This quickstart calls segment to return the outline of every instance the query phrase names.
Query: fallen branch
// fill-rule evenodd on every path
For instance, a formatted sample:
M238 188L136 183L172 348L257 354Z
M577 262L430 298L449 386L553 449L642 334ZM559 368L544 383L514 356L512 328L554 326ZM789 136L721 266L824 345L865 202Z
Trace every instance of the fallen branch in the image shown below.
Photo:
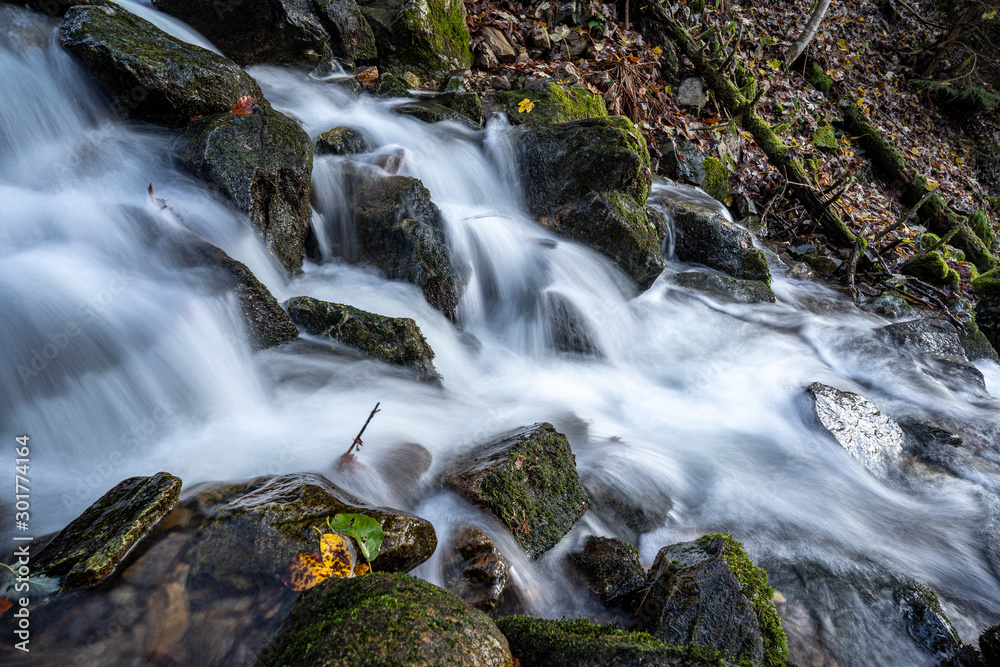
M377 402L375 406L349 448L341 457L340 468L342 470L357 464L356 459L356 455L352 453L357 448L359 451L363 443L361 437L374 416L379 411L380 402Z

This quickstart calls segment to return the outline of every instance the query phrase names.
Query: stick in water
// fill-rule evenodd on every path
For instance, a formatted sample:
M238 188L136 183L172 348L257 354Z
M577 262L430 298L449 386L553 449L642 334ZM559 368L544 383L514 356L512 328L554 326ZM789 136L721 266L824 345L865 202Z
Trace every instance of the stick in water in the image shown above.
M342 455L341 460L340 469L343 470L352 465L356 465L355 456L352 452L357 448L359 450L363 443L361 438L371 420L379 410L380 402L377 402L374 408L356 437L347 451Z

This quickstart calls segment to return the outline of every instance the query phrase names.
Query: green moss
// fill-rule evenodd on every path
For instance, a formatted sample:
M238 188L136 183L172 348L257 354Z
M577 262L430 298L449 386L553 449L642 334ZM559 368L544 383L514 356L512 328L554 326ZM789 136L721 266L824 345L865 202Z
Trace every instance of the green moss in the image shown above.
M629 632L615 625L596 625L587 619L565 620L553 620L522 616L510 616L497 621L497 625L507 638L513 653L524 667L596 667L613 664L622 665L668 664L695 667L723 666L728 664L717 651L698 646L677 646L663 642L644 632Z
M832 78L827 75L816 61L810 61L807 74L808 80L815 88L828 95L832 92L834 85Z
M812 143L818 148L828 150L835 150L838 146L837 138L832 127L828 125L817 127L812 136Z
M731 194L731 185L730 181L731 175L729 169L719 160L710 156L705 158L704 164L705 176L702 186L706 193L720 202L725 200Z
M939 236L929 232L927 232L921 235L919 243L922 248L928 249L932 248L938 244L941 240Z
M981 274L979 277L972 281L972 285L977 295L981 298L996 298L1000 297L1000 268L997 268Z
M907 274L935 285L947 286L958 285L959 277L956 271L950 268L941 254L937 252L929 252L907 265L905 269Z
M787 638L781 627L781 620L773 604L774 590L768 586L768 576L765 571L755 566L747 554L742 543L736 540L729 534L710 534L700 538L695 542L705 549L718 539L724 542L723 555L730 569L740 584L743 593L751 603L757 615L763 640L765 653L764 664L768 667L779 667L784 666L788 656Z
M993 249L996 245L996 236L992 228L986 215L983 211L975 211L969 218L968 224L973 231L979 238L987 248Z
M530 89L502 92L500 97L506 107L508 119L514 124L559 123L609 116L602 97L581 86L572 86L568 87L549 82L547 89L541 91ZM530 112L519 112L519 105L525 99L529 100L535 105Z

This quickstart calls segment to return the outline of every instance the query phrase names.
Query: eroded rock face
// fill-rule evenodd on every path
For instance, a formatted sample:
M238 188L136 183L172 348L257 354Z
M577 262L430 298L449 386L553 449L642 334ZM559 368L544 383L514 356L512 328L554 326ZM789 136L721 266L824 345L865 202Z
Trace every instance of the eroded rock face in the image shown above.
M751 234L716 211L679 210L675 212L675 254L680 261L699 263L724 272L737 279L750 280L770 285L770 272L763 252L754 247Z
M198 527L191 564L191 577L209 577L239 588L253 585L256 577L271 578L283 571L298 553L315 551L318 529L328 530L326 520L339 513L359 513L375 518L382 526L384 540L379 555L372 564L374 571L393 572L410 570L431 557L437 545L434 528L428 521L399 510L371 505L348 493L319 474L290 474L279 476L264 476L244 482L200 485L192 489L184 500L184 508L192 513L191 524Z
M124 480L109 491L59 533L31 559L32 572L52 577L64 577L63 590L97 584L113 573L121 560L138 542L149 535L154 527L173 507L180 495L181 479L164 472L149 477L135 477Z
M292 320L309 334L322 336L359 350L368 356L392 364L412 369L420 380L438 382L440 378L432 363L434 352L427 343L415 322L409 318L392 318L367 312L350 306L322 301L308 297L295 297L286 302L285 307Z
M204 115L227 111L243 96L261 97L262 93L256 82L234 62L199 47L179 41L148 22L111 3L99 5L80 5L70 9L60 30L63 47L93 75L115 94L115 107L128 117L170 125L184 125L195 115Z
M431 200L430 194L419 180L402 176L392 176L359 182L351 199L358 231L358 241L361 258L386 272L388 278L412 283L420 287L427 302L447 317L453 317L463 290L463 281L454 266L444 235L444 226L440 212Z
M340 581L329 579L302 594L277 636L254 663L256 667L340 665L397 665L401 667L437 667L443 665L467 665L471 667L508 667L514 663L506 639L484 614L443 590L422 580L402 574L376 574Z
M378 51L379 66L395 71L410 71L427 78L436 79L453 70L469 68L474 61L469 45L471 38L466 21L466 10L462 0L360 0L359 5L374 34Z
M646 573L639 561L639 553L637 549L618 538L609 538L590 536L585 543L582 553L572 554L572 561L587 583L589 588L607 608L621 606L627 610L631 611L638 607L643 591L647 588Z
M291 119L261 102L249 115L216 114L190 122L175 149L175 158L190 172L216 187L220 193L248 215L254 228L269 249L289 272L294 273L301 269L306 238L311 220L310 196L313 147L308 135Z
M565 436L557 432L550 423L541 423L505 435L475 448L452 463L439 477L441 483L457 491L474 504L492 513L513 535L529 557L536 558L559 542L586 511L589 505L576 470L575 460Z
M472 606L486 613L490 613L496 606L509 581L511 564L487 535L480 530L471 526L459 526L452 535L449 546L449 553L443 566L443 570L446 589Z
M530 210L542 226L556 233L589 246L612 259L642 289L648 288L666 265L661 253L659 230L646 212L646 200L650 192L649 158L645 142L631 121L621 116L533 127L519 137L517 151L522 182Z
M874 404L859 395L843 391L815 382L808 389L814 400L815 412L821 424L847 452L877 476L885 476L902 457L903 433L898 424L880 411Z

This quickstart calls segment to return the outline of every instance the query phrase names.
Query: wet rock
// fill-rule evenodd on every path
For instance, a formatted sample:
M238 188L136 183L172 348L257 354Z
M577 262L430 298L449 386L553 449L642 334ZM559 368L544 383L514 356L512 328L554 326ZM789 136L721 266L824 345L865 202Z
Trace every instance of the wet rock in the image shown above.
M942 667L989 667L984 662L980 651L977 647L970 645L963 645L951 660L942 663Z
M413 666L467 665L471 667L509 667L514 663L506 639L484 614L432 584L403 574L373 574L341 581L329 579L302 594L277 636L254 663L256 667L287 665L379 665Z
M430 199L430 194L419 180L401 176L392 176L359 183L351 200L358 230L358 241L362 259L385 271L388 278L412 283L420 287L427 302L447 317L453 317L465 284L453 265L451 255L444 238L444 227L440 212Z
M778 615L772 603L773 591L767 585L767 574L754 566L740 544L727 535L707 535L695 541L673 545L660 550L648 575L651 586L637 614L639 626L663 641L685 645L693 644L718 650L733 659L774 666L783 665L787 655L787 644Z
M330 37L330 44L335 54L355 61L376 59L378 53L373 32L355 0L314 0L314 10Z
M511 564L485 533L471 526L459 526L452 535L447 556L442 567L445 589L470 605L486 613L490 613L496 606L509 581Z
M807 253L800 258L817 272L825 276L830 277L839 269L843 262L842 260L817 253Z
M650 192L649 158L644 139L632 123L624 117L613 117L534 127L520 136L517 147L519 166L531 213L537 217L542 226L570 239L583 243L611 258L642 289L648 288L665 266L659 244L659 231L646 212L646 200Z
M675 208L675 254L680 261L699 263L728 274L734 278L761 282L770 285L770 274L766 258L763 252L754 247L751 235L717 211L683 210Z
M489 48L499 63L508 64L513 63L517 56L517 52L514 47L501 30L491 26L480 26L479 34L482 38L482 44Z
M874 298L872 301L861 305L862 309L882 316L888 319L896 319L906 317L911 317L917 314L915 309L900 295L894 292L887 291Z
M244 264L233 259L217 247L200 239L193 239L178 246L176 251L180 259L185 265L211 267L213 271L213 282L222 290L232 292L235 296L252 345L256 349L267 349L298 338L298 331L286 312L282 309L275 298Z
M262 93L256 82L235 63L214 53L178 40L113 3L98 6L76 6L68 11L60 32L63 47L95 77L115 94L114 106L127 117L172 125L184 125L193 116L227 111L243 96L261 97Z
M584 85L584 80L577 68L571 62L562 62L552 73L553 78L561 85Z
M404 443L389 450L374 466L388 483L397 498L404 501L417 485L421 478L430 468L433 458L430 452L424 447L415 443Z
M963 327L957 329L958 336L968 359L972 360L976 360L985 358L1000 362L1000 356L973 319L965 323Z
M425 78L439 79L452 70L468 68L472 65L473 59L469 46L471 38L466 22L466 10L462 0L429 0L419 3L402 0L360 0L359 5L375 36L380 66L395 71L411 71Z
M394 112L412 117L428 123L434 123L444 121L456 122L471 129L479 129L478 123L462 113L436 102L424 101L417 101L396 108Z
M222 195L234 203L248 215L253 226L267 247L289 272L296 273L301 269L306 238L311 222L310 196L313 147L309 137L294 121L262 103L249 115L217 114L191 122L185 130L175 151L175 157L190 172L216 187Z
M411 369L421 381L439 382L440 378L432 363L434 352L427 343L415 322L409 318L393 318L375 314L345 305L321 301L310 297L294 297L284 304L291 319L309 334L322 336L359 350L368 356L391 364Z
M869 471L878 476L884 476L901 459L903 440L902 430L892 419L880 412L874 404L857 394L846 392L815 382L806 390L813 396L815 413L821 424L848 453L862 463Z
M510 531L529 557L536 558L559 542L588 509L588 501L579 480L573 455L566 438L549 423L542 423L506 434L490 442L478 446L456 460L441 475L438 481L458 492L476 505L490 512Z
M994 667L1000 664L1000 624L989 627L979 636L979 647L987 667Z
M706 179L705 164L705 155L691 142L687 138L680 137L672 139L670 146L666 146L660 170L663 175L675 180L693 185L701 185Z
M588 356L603 356L598 344L594 341L583 314L577 309L569 299L556 292L548 292L546 296L545 303L549 318L549 333L551 345L558 351L569 354L578 354Z
M388 98L414 98L414 96L409 90L408 83L404 80L389 73L384 73L379 78L374 90L376 96Z
M583 86L564 86L546 81L539 81L531 84L528 88L501 93L500 100L505 105L508 121L513 124L536 124L565 123L593 118L605 118L608 114L603 99ZM521 102L526 99L530 100L533 105L530 111L521 111Z
M479 126L483 124L484 116L482 102L476 93L468 92L464 92L448 91L436 96L435 101L441 105L466 116Z
M639 553L637 549L618 538L608 538L589 535L584 545L583 551L572 555L572 561L587 583L589 588L607 608L619 606L633 612L639 605L643 593L647 587L646 574L639 561Z
M382 549L372 565L374 570L385 572L408 571L430 558L437 545L437 538L430 522L403 511L371 505L341 489L321 475L304 473L278 476L263 476L244 482L197 485L188 492L183 502L185 509L191 513L189 523L196 532L194 553L190 556L192 580L209 579L238 588L254 587L259 579L271 580L282 573L296 554L316 550L317 529L327 530L326 519L340 513L360 513L379 520L384 534Z
M641 535L663 526L674 504L669 495L659 488L657 481L649 478L643 472L630 470L627 475L627 479L620 478L614 479L614 484L592 472L586 473L582 480L586 492L591 501L591 511L632 543L637 545Z
M152 533L155 526L170 510L178 500L182 480L164 471L150 477L135 477L127 479L115 486L53 538L31 558L32 573L55 577L64 577L63 590L96 584L112 574L124 556L141 541Z
M995 350L1000 350L1000 270L994 269L981 275L972 282L975 291L980 300L976 307L975 312L976 323L979 329Z
M675 284L704 293L722 301L742 303L774 303L776 298L769 285L761 281L749 280L740 280L701 271L679 273L671 276L671 281Z
M941 608L936 593L925 585L911 585L895 589L895 598L906 625L907 630L911 637L924 652L940 660L947 660L956 655L962 646L959 636Z
M523 616L508 616L497 621L497 626L509 641L511 650L523 667L628 667L633 666L654 667L727 667L731 664L716 652L693 646L678 646L660 641L643 632L630 632L613 625L593 625L589 619L567 620L552 620Z
M349 155L369 152L375 148L362 132L352 128L340 126L331 129L319 135L316 142L316 155Z
M688 77L683 80L678 88L675 99L678 106L688 109L697 116L709 98L704 89L704 84L700 78L696 77Z
M891 324L882 329L903 349L912 353L939 356L950 356L964 359L966 356L954 325L943 319L918 319L905 322Z

